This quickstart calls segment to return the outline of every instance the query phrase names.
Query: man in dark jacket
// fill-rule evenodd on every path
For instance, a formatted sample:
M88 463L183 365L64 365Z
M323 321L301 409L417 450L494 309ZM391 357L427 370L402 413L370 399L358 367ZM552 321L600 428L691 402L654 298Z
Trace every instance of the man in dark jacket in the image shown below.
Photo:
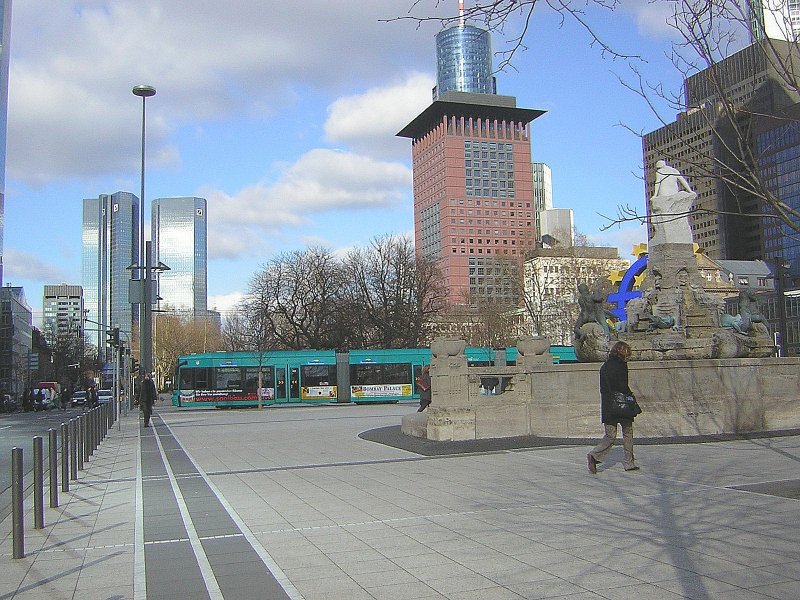
M152 408L157 398L157 392L150 373L145 373L140 390L139 401L140 409L142 410L144 419L144 427L149 427L149 424L152 412Z
M610 451L616 440L618 424L622 427L624 455L623 466L625 471L635 471L640 468L635 465L633 449L633 419L621 419L613 414L614 393L619 392L628 395L632 395L629 385L627 361L631 354L631 348L627 343L619 341L611 349L608 360L603 364L600 370L601 420L604 425L605 435L598 445L587 455L588 468L591 473L597 473L597 464L601 463Z

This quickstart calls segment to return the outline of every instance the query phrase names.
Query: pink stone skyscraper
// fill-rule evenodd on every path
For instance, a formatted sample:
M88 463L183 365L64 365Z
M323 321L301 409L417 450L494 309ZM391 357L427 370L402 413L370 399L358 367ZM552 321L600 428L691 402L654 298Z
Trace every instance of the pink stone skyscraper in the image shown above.
M532 177L530 123L545 111L516 107L516 98L492 93L476 93L452 88L434 90L434 102L397 134L412 139L415 240L416 252L422 257L438 259L449 304L478 306L483 301L517 305L519 289L514 282L518 267L536 243L535 212ZM452 53L453 61L464 61L464 57L475 56L467 50ZM469 64L459 64L457 69L469 71ZM444 69L440 50L438 69Z

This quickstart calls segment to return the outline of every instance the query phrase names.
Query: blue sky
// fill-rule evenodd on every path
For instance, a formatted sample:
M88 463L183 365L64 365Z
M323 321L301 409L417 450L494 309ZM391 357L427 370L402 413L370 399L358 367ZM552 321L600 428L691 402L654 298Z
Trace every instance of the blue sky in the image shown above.
M209 199L209 305L226 311L245 289L250 276L274 254L314 244L337 250L366 245L377 234L413 232L409 141L393 135L428 104L435 75L435 22L384 21L407 13L413 0L341 1L238 0L227 7L216 0L27 0L13 5L5 228L5 283L23 286L38 322L44 283L81 283L81 199L122 190L139 194L141 101L130 93L133 86L145 82L159 91L147 104L147 201L160 197L197 195ZM632 224L601 233L605 220L597 214L615 215L618 204L644 208L641 141L632 131L650 131L660 124L643 100L620 84L617 77L630 74L627 62L606 57L577 23L561 20L542 6L511 69L497 73L499 93L517 96L518 106L549 111L531 125L533 160L549 163L553 171L555 206L574 208L576 226L598 244L616 245L627 258L634 243L646 240L643 227ZM679 90L680 80L664 57L668 41L664 10L670 3L625 0L613 14L589 8L588 18L615 49L647 59L637 64L651 77ZM419 16L456 11L457 2L420 1L413 12ZM515 30L512 22L504 34L493 34L494 51L502 50Z

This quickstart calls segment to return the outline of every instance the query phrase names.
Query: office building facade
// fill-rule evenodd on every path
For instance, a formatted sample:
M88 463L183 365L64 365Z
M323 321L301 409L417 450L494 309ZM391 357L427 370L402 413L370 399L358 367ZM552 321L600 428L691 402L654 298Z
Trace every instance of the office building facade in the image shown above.
M754 260L764 257L764 228L760 216L762 209L757 196L744 190L737 182L748 180L748 173L755 167L752 157L757 155L754 134L754 117L758 115L777 115L798 101L797 94L786 86L771 57L773 51L784 57L798 58L793 46L780 40L770 40L768 45L755 43L685 80L685 109L674 122L645 135L643 141L645 172L645 194L648 202L654 191L656 161L663 159L682 172L698 195L689 219L694 240L711 257L717 259ZM727 102L735 109L735 127L724 111ZM740 150L742 142L746 147Z
M205 199L193 197L159 198L152 203L151 222L155 264L162 263L170 268L158 274L158 300L160 308L173 310L191 317L207 317L207 203Z
M26 300L23 288L19 287L5 286L0 289L0 393L12 394L19 401L25 387L30 385L31 357L33 330L32 323L32 311Z
M132 271L129 267L138 263L139 215L139 198L128 191L83 200L82 257L82 283L84 294L84 307L87 311L86 338L97 347L101 359L107 355L105 347L106 341L105 332L111 327L119 327L122 333L122 339L128 343L138 321L138 313L131 305L129 295L129 283Z
M537 239L541 239L542 234L540 212L554 208L553 207L552 172L550 167L547 164L535 161L532 165L532 185L534 209L534 215Z
M485 301L505 305L518 305L521 291L517 284L525 254L536 246L536 230L531 159L530 123L544 111L517 107L516 98L497 94L492 72L490 35L487 31L462 22L437 34L437 87L434 91L434 102L397 134L412 140L415 246L418 255L438 262L447 303L452 306L478 306Z
M43 289L43 318L42 323L44 335L49 345L54 346L58 338L65 335L80 336L83 328L83 290L81 286L63 283L52 285L45 285Z
M0 286L3 285L4 226L5 183L7 122L8 92L10 45L11 12L12 0L0 0Z

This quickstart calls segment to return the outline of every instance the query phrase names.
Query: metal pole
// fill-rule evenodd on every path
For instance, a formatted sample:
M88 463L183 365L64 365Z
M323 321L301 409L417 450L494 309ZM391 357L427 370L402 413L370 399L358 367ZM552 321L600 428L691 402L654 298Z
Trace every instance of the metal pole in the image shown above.
M49 459L48 463L49 469L50 507L55 508L59 506L58 491L58 442L56 429L51 428L48 430L49 448Z
M42 529L44 526L43 486L43 441L41 436L35 436L33 439L33 452L34 462L33 466L34 484L33 492L34 502L34 529Z
M60 429L61 435L61 488L62 492L69 492L69 478L70 474L69 467L70 463L69 459L70 455L70 439L68 425L65 423L61 423Z
M77 480L78 476L78 447L79 443L77 419L70 419L69 426L69 434L71 442L70 447L70 479Z
M82 414L79 419L79 436L80 440L78 469L83 470L84 468L84 462L88 462L89 457L88 452L88 445L86 435L86 414Z
M12 525L13 559L20 559L25 557L24 544L24 522L23 499L23 449L15 446L12 450Z

